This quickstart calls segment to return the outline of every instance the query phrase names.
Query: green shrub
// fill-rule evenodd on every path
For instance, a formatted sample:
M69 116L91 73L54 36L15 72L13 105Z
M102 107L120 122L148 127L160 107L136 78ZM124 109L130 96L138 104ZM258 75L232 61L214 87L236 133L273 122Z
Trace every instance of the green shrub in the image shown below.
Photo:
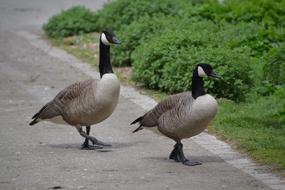
M157 15L176 15L180 13L182 9L186 6L185 2L188 0L179 0L175 1L171 0L155 0L151 1L147 0L116 0L104 5L103 9L100 10L96 13L98 18L96 23L97 31L99 31L105 28L111 28L116 31L137 20L142 17L147 15L153 17Z
M196 17L201 19L199 20L211 20L218 24L225 22L234 24L238 24L242 22L251 23L257 23L260 27L258 34L258 40L253 41L252 45L255 49L261 55L268 51L278 43L284 41L285 37L285 0L278 0L274 1L270 0L230 0L224 1L219 4L217 0L213 0L203 4L194 10L192 10L192 7L185 8L183 15L186 17L191 18Z
M96 18L92 12L88 9L82 6L75 6L58 14L50 18L47 23L43 25L43 28L46 34L50 37L64 37L83 33L87 33L91 32L95 30L95 26L94 24L96 20Z
M279 119L285 123L285 84L283 83L284 84L279 86L275 89L275 93L273 94L275 98L275 102L276 101L280 103L280 106L277 113L273 116L275 116L275 118Z
M238 101L244 100L245 96L252 84L252 80L250 78L250 49L246 47L242 47L231 49L227 47L221 47L217 44L222 43L218 37L219 33L215 32L214 26L210 32L206 27L204 31L195 32L195 26L192 30L173 31L157 37L147 44L143 44L136 49L133 54L134 66L134 79L144 83L148 88L159 89L172 93L181 91L190 90L191 86L192 73L194 66L198 63L204 62L212 64L217 70L223 78L222 80L207 82L207 87L208 91L215 94L219 97L223 97Z
M188 29L194 31L195 30L201 32L205 36L212 35L211 32L215 33L218 32L220 33L220 39L226 43L226 45L232 48L242 46L249 46L258 53L256 42L260 40L259 36L260 26L255 23L240 23L235 25L226 23L220 23L220 25L217 25L210 21L199 21L194 18L192 19L169 16L153 17L146 16L142 18L121 29L118 34L123 42L120 47L113 51L113 61L114 65L121 66L130 66L132 62L131 57L132 52L142 43L147 43L154 37L157 35L160 35L168 31L180 30L184 30ZM199 36L207 41L207 37L202 37L204 36L200 35ZM219 41L214 43L220 43Z
M270 82L271 84L276 85L284 85L285 83L285 43L283 43L276 47L271 49L268 54L268 56L266 59L267 62L264 67L264 74L265 80Z
M193 12L185 11L186 16L198 16L218 22L225 21L233 23L244 22L256 22L265 24L269 26L277 26L284 25L285 17L285 0L274 0L276 1L268 0L229 0L219 3L218 0L214 0L206 2L202 5L198 11Z
M114 49L113 54L113 64L119 66L130 66L131 64L131 54L136 48L138 46L145 41L150 40L150 38L154 36L159 30L162 30L165 25L165 22L167 22L166 17L156 17L152 18L148 16L145 16L140 19L123 28L118 32L118 36L120 36L120 40L122 41L120 48Z
M132 22L131 24L125 27L118 31L118 35L122 43L119 48L114 49L113 54L113 64L119 66L130 66L132 62L131 57L132 52L142 43L148 43L148 41L151 41L154 36L164 33L169 30L173 30L177 28L181 28L191 24L191 20L187 19L182 20L176 17L170 16L151 17L147 15L147 16L143 17L137 21Z
M191 76L184 78L184 66L180 68L179 66L190 62L194 64L200 62L197 59L193 62L191 55L198 54L201 59L206 61L213 60L214 64L218 62L217 59L211 58L216 54L223 58L233 61L235 66L230 65L235 74L230 76L234 78L226 77L224 81L215 81L212 86L207 87L213 90L210 91L216 94L220 97L224 97L232 99L236 101L240 101L245 99L245 94L253 90L253 84L259 84L252 81L257 79L261 79L262 69L256 70L263 61L259 49L262 46L263 51L265 51L265 44L260 45L262 38L260 34L262 30L262 26L260 26L256 23L246 23L242 22L235 24L225 22L221 22L217 25L210 21L204 21L184 19L180 19L179 24L176 24L178 19L173 18L173 22L164 22L168 29L156 29L157 34L150 34L141 32L145 26L138 22L133 23L132 26L142 26L137 30L142 33L137 41L144 36L149 36L153 38L150 42L140 41L141 47L138 42L134 44L139 46L137 48L128 43L126 48L131 47L128 54L135 63L134 72L134 79L141 81L150 88L158 89L170 92L176 92L183 91L190 88L191 81ZM117 54L120 54L125 49L119 49ZM185 51L184 49L193 49L192 52ZM153 72L149 72L148 68L151 68ZM175 64L179 65L173 70ZM119 55L116 59L122 59ZM170 63L170 69L166 69ZM134 51L134 55L132 57L132 51ZM130 61L129 57L124 57ZM161 21L157 20L157 22L164 23ZM226 84L227 82L235 85ZM152 45L143 45L149 43ZM165 28L163 24L161 28ZM228 91L224 90L228 87ZM132 38L131 42L135 41Z

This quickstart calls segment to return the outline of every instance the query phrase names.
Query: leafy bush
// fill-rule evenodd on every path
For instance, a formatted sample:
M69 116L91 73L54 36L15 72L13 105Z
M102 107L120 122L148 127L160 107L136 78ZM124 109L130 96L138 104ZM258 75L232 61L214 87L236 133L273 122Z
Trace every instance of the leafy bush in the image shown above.
M269 0L231 0L220 2L216 0L180 0L176 1L168 0L156 0L152 1L144 0L114 0L107 4L95 14L83 7L74 7L51 18L43 27L49 37L60 37L109 28L113 29L123 42L120 48L116 48L112 53L113 57L113 63L118 66L130 66L134 62L134 78L145 83L149 87L170 92L179 92L190 88L192 71L194 64L205 61L217 66L225 76L224 81L215 81L207 84L211 92L215 93L220 97L226 97L238 101L243 100L247 91L255 91L263 95L273 94L279 85L284 84L284 58L285 20L285 10L284 1L280 0L273 1ZM256 86L250 90L252 85ZM231 85L226 83L236 84Z
M103 9L102 9L97 12L97 23L96 21L97 32L107 27L117 31L118 30L146 15L153 17L157 15L176 15L180 13L180 12L186 5L187 0L179 0L175 1L171 0L155 0L151 1L147 0L116 0L104 5Z
M190 7L186 7L183 13L185 17L191 18L196 17L201 19L199 20L211 20L218 24L222 22L237 24L242 22L253 23L257 23L260 27L258 34L258 39L251 44L256 46L255 49L261 54L268 51L278 43L284 41L285 37L285 24L285 0L278 0L274 1L268 0L253 0L249 1L245 0L230 0L224 1L220 3L216 0L206 2L194 10Z
M54 38L59 37L64 37L78 34L91 32L95 30L95 26L94 24L96 20L96 18L92 12L88 9L82 6L75 6L58 14L50 18L47 23L43 25L43 28L47 35Z
M194 18L192 19L169 16L153 17L145 16L140 19L121 29L118 33L123 43L120 47L113 51L113 61L114 65L121 66L130 66L132 62L131 57L132 52L141 44L146 43L151 40L157 35L160 35L168 31L181 30L185 30L187 29L193 31L199 31L198 33L202 32L204 36L212 35L211 32L215 33L218 32L220 33L219 40L214 43L220 43L221 40L225 42L227 46L232 48L242 46L249 46L258 53L258 49L259 47L256 42L260 40L259 33L260 29L261 29L259 25L255 23L240 23L235 25L226 23L220 23L220 25L217 25L210 21L200 21ZM209 39L200 35L201 38L205 38L206 42Z
M225 21L233 23L244 22L256 22L265 24L269 26L279 26L284 24L285 14L285 1L281 0L274 0L276 1L268 0L230 0L224 1L220 3L216 0L213 0L203 4L197 11L193 12L185 11L186 16L198 16L218 22Z
M214 32L215 30L213 26L211 32L206 27L204 31L195 32L195 26L192 30L173 31L157 37L147 44L143 44L136 49L133 54L134 66L134 79L144 83L147 87L155 89L160 89L171 93L190 90L191 86L192 72L194 67L197 63L206 62L211 64L216 67L219 73L223 76L223 80L217 81L212 81L206 84L208 91L213 93L220 97L229 98L238 101L245 99L245 95L252 83L250 76L250 48L242 47L231 49L227 47L219 47L218 43L222 43L220 38L218 38L219 34ZM207 26L211 26L209 22Z
M185 26L186 22L188 25L192 22L188 19L183 21L179 18L171 16L152 17L148 16L143 17L137 21L132 22L131 24L125 27L118 31L118 37L119 35L122 42L120 48L114 49L113 54L113 64L119 66L130 66L132 62L131 57L132 52L142 43L148 43L154 36L159 35L163 33L168 30L172 30L179 27L177 26Z
M140 20L136 22L136 21L129 25L123 28L118 32L118 36L120 36L120 41L121 39L122 43L119 48L115 49L113 52L113 64L119 66L130 66L131 64L131 54L135 49L138 46L144 41L146 41L156 34L157 31L162 29L166 20L167 19L160 19L160 17L156 17L152 18L148 16L146 16L141 19L138 19Z
M274 48L269 51L267 59L267 63L264 67L264 74L265 80L269 81L271 84L276 85L284 85L285 83L285 43L284 43Z

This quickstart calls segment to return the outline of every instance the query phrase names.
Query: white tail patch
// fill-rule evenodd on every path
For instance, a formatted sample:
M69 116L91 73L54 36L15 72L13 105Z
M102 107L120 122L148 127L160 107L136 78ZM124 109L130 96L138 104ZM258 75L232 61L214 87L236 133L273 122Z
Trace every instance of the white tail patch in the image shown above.
M204 70L201 66L198 66L198 74L200 77L204 77L207 76L207 75Z
M107 46L111 45L111 42L109 42L105 34L103 32L101 35L101 40L104 45L109 45Z

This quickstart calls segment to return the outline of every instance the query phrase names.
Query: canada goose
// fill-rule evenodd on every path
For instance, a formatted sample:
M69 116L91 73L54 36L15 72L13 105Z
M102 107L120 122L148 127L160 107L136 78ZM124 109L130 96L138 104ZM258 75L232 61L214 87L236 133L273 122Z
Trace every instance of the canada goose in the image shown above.
M168 158L177 162L181 162L186 165L192 166L202 164L199 162L186 159L183 152L183 145L180 140L197 135L202 132L216 115L218 106L216 100L210 95L205 92L202 78L206 76L217 78L217 75L209 64L197 64L194 70L192 78L192 91L185 92L169 96L164 100L160 102L152 109L142 116L133 121L131 124L139 123L139 127L132 132L136 132L146 127L157 127L162 134L174 140L176 143L173 150Z
M117 104L120 91L120 83L116 76L113 72L110 60L110 45L120 43L112 31L106 30L101 33L100 38L100 51L99 64L100 80L92 79L74 83L64 89L57 94L54 99L49 102L38 111L32 118L33 120L29 123L32 125L44 120L54 122L52 123L68 124L75 127L81 136L85 137L85 141L82 145L83 150L84 149L102 148L102 146L111 146L111 145L104 143L89 135L91 125L96 124L104 120L110 116L114 110ZM93 143L93 147L89 146L89 140ZM81 127L86 126L86 133Z

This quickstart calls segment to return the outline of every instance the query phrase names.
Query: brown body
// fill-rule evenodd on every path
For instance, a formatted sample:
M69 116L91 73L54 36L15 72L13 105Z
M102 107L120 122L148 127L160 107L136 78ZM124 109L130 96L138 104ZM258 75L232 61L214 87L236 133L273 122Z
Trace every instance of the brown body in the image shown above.
M33 124L42 120L47 120L56 123L64 124L65 123L74 126L78 127L83 126L89 126L100 122L104 120L111 115L117 104L119 95L120 87L119 82L117 78L114 74L105 74L101 80L88 80L75 83L71 85L64 89L56 95L54 99L45 105L33 118L35 119Z
M148 112L141 118L140 123L141 127L156 127L157 125L159 131L166 136L176 141L194 136L202 132L206 128L209 123L215 116L217 112L217 103L215 99L211 96L207 94L199 97L196 99L193 98L191 92L185 92L174 95L172 95L167 98L159 103L153 109Z

